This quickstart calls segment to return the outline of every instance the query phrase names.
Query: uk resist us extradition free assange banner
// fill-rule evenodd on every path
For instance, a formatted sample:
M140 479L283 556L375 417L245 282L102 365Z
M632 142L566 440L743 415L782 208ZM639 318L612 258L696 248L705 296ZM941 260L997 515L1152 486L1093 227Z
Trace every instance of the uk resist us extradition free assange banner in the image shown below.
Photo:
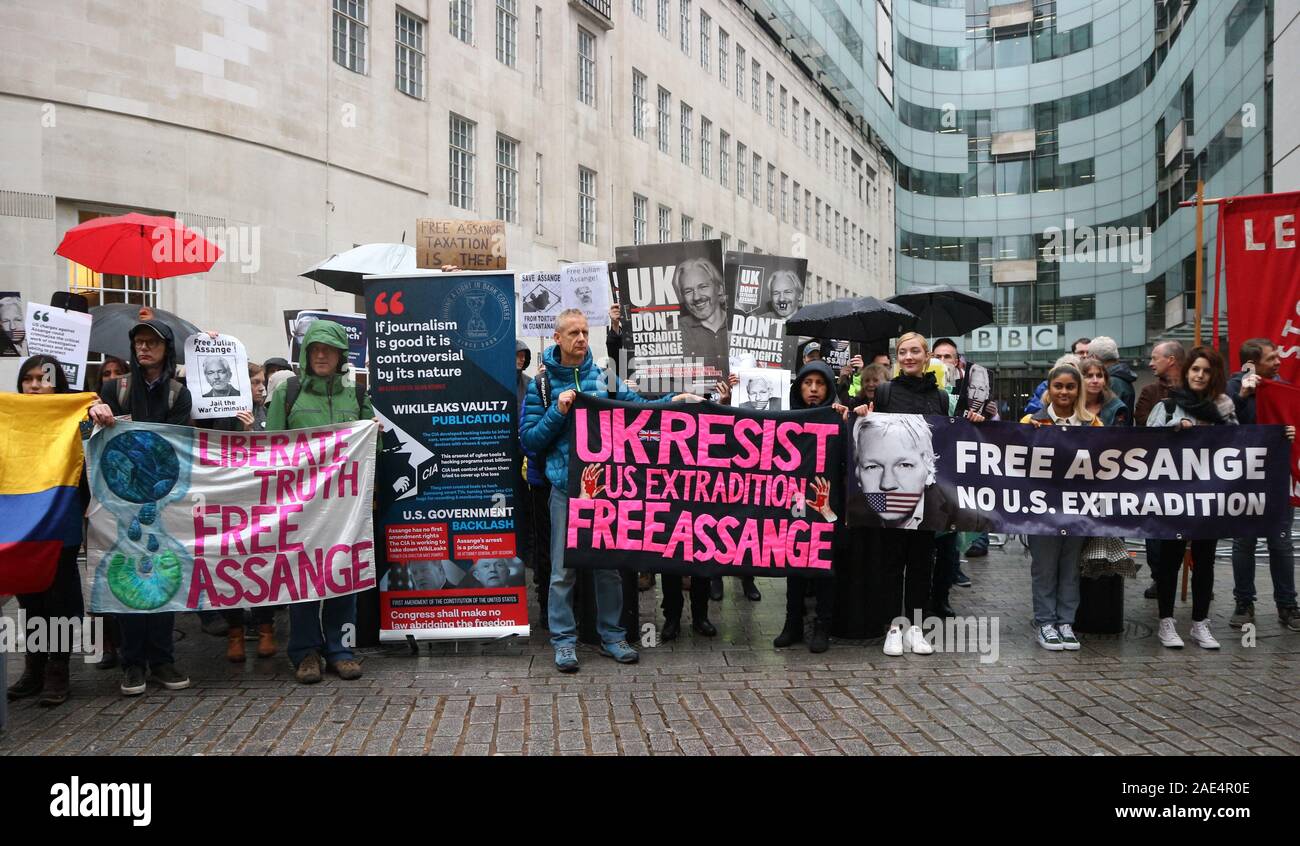
M708 403L641 404L612 401L579 395L574 402L569 471L569 500L565 566L626 569L696 575L830 576L836 528L842 525L844 465L840 416L829 408L779 412L749 411Z
M1033 426L1015 423L981 423L931 416L874 413L852 421L848 521L854 526L1073 535L1195 539L1255 536L1289 532L1285 514L1288 498L1289 445L1281 426L1199 426L1188 429Z

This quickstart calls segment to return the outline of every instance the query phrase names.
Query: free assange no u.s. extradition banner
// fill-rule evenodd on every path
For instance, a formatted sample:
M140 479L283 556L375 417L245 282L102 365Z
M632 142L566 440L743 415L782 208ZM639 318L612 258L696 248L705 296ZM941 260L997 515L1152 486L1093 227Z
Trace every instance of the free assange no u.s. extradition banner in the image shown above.
M641 404L602 400L579 394L574 404L568 487L569 501L565 566L627 569L695 575L830 576L834 533L843 521L843 458L841 417L830 409L775 412L740 410L711 403Z
M237 433L122 421L93 435L87 448L87 468L93 499L89 511L88 563L94 575L90 609L97 613L133 613L242 608L324 599L362 591L375 585L371 512L377 426L371 421L280 432Z
M1200 426L1180 430L1165 428L1036 427L1014 423L971 423L962 419L876 413L852 421L849 491L850 525L917 529L1189 539L1261 536L1288 531L1285 513L1288 501L1290 445L1281 426Z

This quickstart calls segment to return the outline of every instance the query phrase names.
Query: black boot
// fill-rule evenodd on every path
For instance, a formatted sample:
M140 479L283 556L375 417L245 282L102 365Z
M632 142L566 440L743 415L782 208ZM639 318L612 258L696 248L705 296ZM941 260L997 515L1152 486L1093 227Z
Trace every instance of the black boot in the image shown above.
M70 653L57 653L49 656L46 669L45 684L43 693L37 703L42 707L53 707L63 704L67 700L69 693L69 673Z
M812 636L809 642L809 651L812 653L824 653L829 647L829 636L827 624L815 620Z
M46 653L28 652L26 656L24 670L19 679L7 689L7 698L11 701L36 695L44 689L48 657Z
M680 633L681 625L680 618L666 618L661 634L660 639L665 642L675 640Z
M789 618L788 616L784 627L780 634L774 639L773 643L775 648L783 648L804 640L803 622L801 618Z

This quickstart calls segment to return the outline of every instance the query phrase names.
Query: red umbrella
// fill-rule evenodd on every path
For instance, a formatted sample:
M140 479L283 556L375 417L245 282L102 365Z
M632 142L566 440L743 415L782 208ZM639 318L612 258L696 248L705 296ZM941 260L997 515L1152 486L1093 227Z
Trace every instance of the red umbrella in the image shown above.
M222 255L221 249L174 218L130 213L122 216L94 218L67 231L55 253L100 273L118 274L158 279L207 271Z

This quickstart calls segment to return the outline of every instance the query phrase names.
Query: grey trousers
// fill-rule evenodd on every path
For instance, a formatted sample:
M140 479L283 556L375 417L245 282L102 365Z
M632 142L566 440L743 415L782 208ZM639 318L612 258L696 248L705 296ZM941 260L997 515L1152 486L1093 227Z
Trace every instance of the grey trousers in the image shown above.
M1080 599L1080 556L1086 538L1054 535L1028 537L1031 560L1031 574L1034 620L1036 626L1067 624L1073 626Z

